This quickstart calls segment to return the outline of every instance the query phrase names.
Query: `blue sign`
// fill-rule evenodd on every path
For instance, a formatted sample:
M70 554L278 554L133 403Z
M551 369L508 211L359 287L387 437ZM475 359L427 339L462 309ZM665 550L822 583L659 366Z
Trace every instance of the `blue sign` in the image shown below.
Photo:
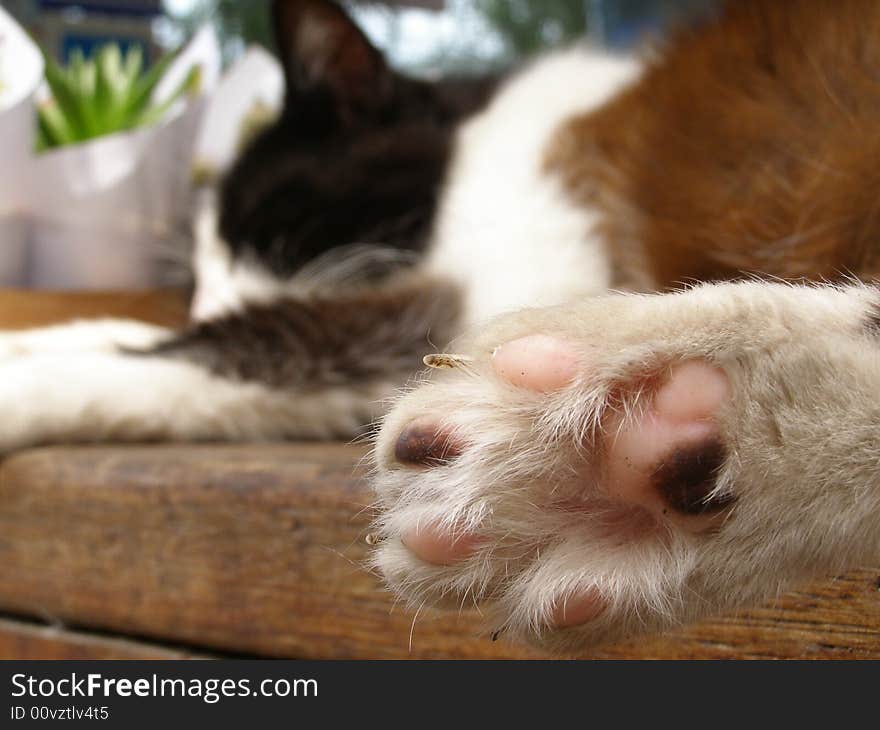
M110 44L118 45L123 54L127 54L128 50L133 47L140 47L144 59L150 59L150 50L143 38L127 38L116 36L101 36L66 34L61 40L61 58L64 62L68 63L74 50L79 51L86 58L91 58L104 46Z

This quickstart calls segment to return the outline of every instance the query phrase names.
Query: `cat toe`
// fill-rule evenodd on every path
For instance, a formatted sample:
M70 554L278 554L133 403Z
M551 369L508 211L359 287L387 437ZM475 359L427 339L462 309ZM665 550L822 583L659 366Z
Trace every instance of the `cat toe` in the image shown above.
M724 370L703 360L689 360L672 366L646 390L648 403L634 419L614 414L603 423L605 460L600 486L612 497L642 507L687 529L702 530L721 518L734 499L716 489L719 474L726 460L726 452L715 417L730 399L730 386ZM550 392L565 387L575 379L581 366L575 348L565 341L542 334L519 339L499 347L493 355L493 365L497 375L512 385L540 392Z
M427 468L447 464L461 453L461 445L452 434L429 417L422 417L412 421L401 431L394 445L394 458L398 464L418 468Z
M563 388L573 380L578 373L580 359L574 346L566 341L545 335L531 335L507 343L496 348L492 357L492 365L498 376L513 385L538 392L549 392Z
M403 544L413 555L429 564L442 566L451 565L466 559L475 553L483 540L478 533L470 532L464 532L458 531L434 524L415 526L404 532L401 538Z
M732 495L718 489L719 476L728 457L716 417L730 400L730 387L725 371L705 361L693 360L673 365L664 381L649 398L648 406L634 419L612 418L606 426L606 458L602 486L608 494L619 500L640 506L686 529L700 532L722 519L734 500Z

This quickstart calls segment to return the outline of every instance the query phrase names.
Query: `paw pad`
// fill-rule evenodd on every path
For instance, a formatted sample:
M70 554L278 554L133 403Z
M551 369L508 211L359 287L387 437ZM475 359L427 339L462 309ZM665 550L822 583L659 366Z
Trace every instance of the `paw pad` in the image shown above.
M429 467L446 465L461 453L461 449L448 432L438 428L435 422L429 419L417 419L406 426L400 434L395 444L394 455L396 461L404 465L420 467Z

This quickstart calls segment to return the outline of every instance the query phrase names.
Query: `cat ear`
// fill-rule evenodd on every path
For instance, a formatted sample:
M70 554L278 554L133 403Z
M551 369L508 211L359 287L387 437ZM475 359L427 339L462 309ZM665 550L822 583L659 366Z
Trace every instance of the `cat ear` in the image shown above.
M289 94L320 88L329 92L342 116L347 119L377 111L386 103L391 95L393 76L383 57L341 7L331 0L273 0L273 17L278 47L284 64Z

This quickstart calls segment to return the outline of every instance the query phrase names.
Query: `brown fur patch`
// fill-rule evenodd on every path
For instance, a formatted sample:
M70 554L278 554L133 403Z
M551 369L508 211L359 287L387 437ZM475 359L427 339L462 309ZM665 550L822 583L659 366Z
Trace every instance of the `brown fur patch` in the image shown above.
M822 0L738 0L710 25L679 34L659 62L648 65L642 80L610 104L564 125L548 150L546 165L561 177L571 194L582 203L596 205L606 214L602 228L614 257L619 286L665 290L685 282L736 278L751 272L789 279L836 280L847 274L869 279L880 271L880 84L880 4L872 0L840 0L832 9Z
M332 298L290 299L263 306L252 306L243 312L196 325L144 354L188 360L222 377L257 382L276 388L334 386L380 379L402 379L420 369L424 352L432 347L428 341L444 342L453 335L459 315L460 295L456 286L417 275L411 275L383 286L342 293Z
M670 508L684 515L699 515L717 512L730 506L736 499L731 495L713 495L718 473L722 467L726 458L726 451L721 441L713 440L699 445L675 450L667 456L651 476L652 485L658 490Z

